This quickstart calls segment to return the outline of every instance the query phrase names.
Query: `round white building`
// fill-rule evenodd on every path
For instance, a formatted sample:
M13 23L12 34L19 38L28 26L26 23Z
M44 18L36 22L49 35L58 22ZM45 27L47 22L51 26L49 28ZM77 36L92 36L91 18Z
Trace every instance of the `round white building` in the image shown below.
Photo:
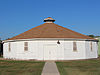
M53 23L55 20L50 17L49 17L45 19L44 20L45 23L41 25L31 29L19 35L4 41L4 45L3 56L5 58L11 59L26 60L34 59L35 60L71 60L84 59L97 58L98 56L98 40L95 39L82 34L76 32Z

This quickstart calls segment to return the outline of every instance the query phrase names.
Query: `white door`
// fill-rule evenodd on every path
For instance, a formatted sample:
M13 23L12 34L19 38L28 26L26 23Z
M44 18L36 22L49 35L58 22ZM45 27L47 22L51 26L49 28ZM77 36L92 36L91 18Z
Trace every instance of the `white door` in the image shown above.
M57 60L57 45L45 45L44 48L44 60Z

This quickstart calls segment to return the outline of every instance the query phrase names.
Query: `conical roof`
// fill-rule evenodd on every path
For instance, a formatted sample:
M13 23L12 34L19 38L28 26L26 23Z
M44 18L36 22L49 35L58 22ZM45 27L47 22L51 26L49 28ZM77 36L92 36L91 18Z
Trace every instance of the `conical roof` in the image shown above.
M71 30L58 25L54 23L45 23L41 25L31 29L21 34L9 39L10 40L23 39L27 39L40 38L65 38L78 39L90 39L94 40L94 39L90 37L76 32Z

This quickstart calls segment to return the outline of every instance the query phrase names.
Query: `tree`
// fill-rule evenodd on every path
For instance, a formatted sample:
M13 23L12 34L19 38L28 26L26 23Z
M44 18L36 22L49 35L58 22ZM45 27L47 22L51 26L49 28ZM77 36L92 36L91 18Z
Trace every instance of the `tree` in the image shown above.
M96 36L92 35L87 35L90 37L94 38Z

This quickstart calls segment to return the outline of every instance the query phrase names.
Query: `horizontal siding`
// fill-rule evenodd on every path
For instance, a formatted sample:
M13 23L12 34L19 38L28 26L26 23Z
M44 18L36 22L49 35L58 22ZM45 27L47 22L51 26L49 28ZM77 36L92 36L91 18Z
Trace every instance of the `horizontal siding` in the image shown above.
M85 41L87 42L83 41L76 41L77 45L77 52L74 52L73 49L73 41L61 40L59 40L60 44L57 44L58 40L56 39L54 40L40 40L26 41L10 42L11 44L11 50L9 53L8 46L9 43L4 43L4 58L17 59L25 60L32 59L40 60L44 60L44 46L47 45L55 45L57 46L57 50L56 54L57 52L56 56L57 54L56 58L57 56L56 60L72 60L79 59L92 58L96 58L97 56L97 45L95 41L93 44L93 51L91 54L89 47L90 49L89 42ZM28 51L24 51L24 42L28 42Z
M77 47L77 51L75 53L73 50L73 41L65 41L64 47L64 51L65 59L68 60L80 59L84 59L85 57L85 42L83 41L76 41Z
M92 41L92 52L91 49L91 41L86 41L86 46L85 44L86 48L86 57L87 59L92 58L97 58L98 56L98 52L97 54L98 48L97 42Z

